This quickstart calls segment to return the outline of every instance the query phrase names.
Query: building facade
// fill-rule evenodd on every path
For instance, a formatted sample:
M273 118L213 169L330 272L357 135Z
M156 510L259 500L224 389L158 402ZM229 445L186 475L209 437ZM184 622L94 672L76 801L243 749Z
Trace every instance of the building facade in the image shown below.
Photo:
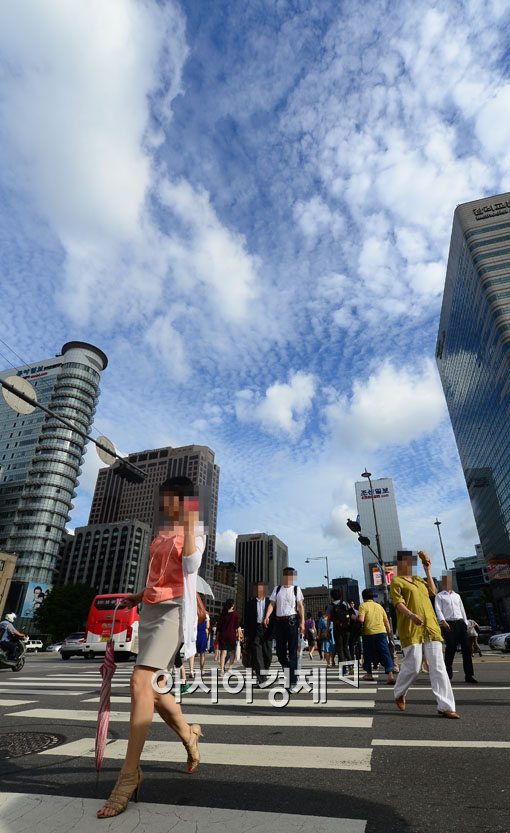
M62 563L58 580L58 584L87 584L95 589L98 594L117 593L136 593L144 587L147 573L149 547L152 536L152 529L146 524L136 521L124 521L117 524L99 524L76 528Z
M31 414L19 414L7 406L0 396L0 549L15 552L18 556L7 605L16 613L26 608L26 600L33 589L45 591L53 584L58 563L60 545L81 470L85 441L80 434L36 408ZM74 423L81 432L89 433L98 398L101 373L107 367L107 357L101 350L90 344L75 341L64 344L58 356L4 371L0 375L4 379L13 375L25 378L31 383L41 404Z
M235 561L237 570L244 576L244 594L245 600L251 597L253 582L262 582L266 584L270 594L274 587L281 583L282 571L288 564L288 547L277 536L265 533L242 535L237 536Z
M244 576L239 573L234 562L216 562L214 569L214 580L212 583L212 588L215 597L214 600L206 599L208 610L216 616L220 613L223 602L230 598L234 599L235 607L243 622L244 616L245 600L244 595L245 583Z
M321 585L323 586L302 588L304 598L305 618L310 612L313 619L317 619L319 613L325 613L327 605L330 603L330 594L326 585Z
M209 447L191 445L177 448L167 447L133 453L126 458L147 474L143 483L135 483L119 478L111 468L99 469L88 524L118 523L122 521L136 519L149 526L154 537L157 531L159 502L158 493L159 486L168 479L175 476L187 476L199 490L201 511L208 534L200 573L206 581L211 582L214 578L216 527L219 480L219 468L214 462L214 453Z
M510 368L510 193L460 205L455 209L436 351L436 359L484 557L487 562L496 614L502 627L510 629Z
M349 577L342 577L340 578L334 578L331 583L333 589L339 589L342 593L342 597L344 601L354 600L357 608L360 603L359 585L357 580Z
M395 568L397 551L402 549L402 543L396 501L393 480L389 478L381 478L372 481L374 502L380 541L382 557L387 568ZM372 549L377 553L376 536L372 499L372 493L367 481L355 483L356 499L359 520L363 535L370 539ZM367 547L362 546L363 569L367 588L379 586L382 582L376 559L371 551Z
M8 595L15 569L17 557L14 553L0 552L0 619L2 619L4 614L5 613L13 612L7 609L6 604Z
M487 604L492 606L491 584L486 562L482 554L477 553L473 556L455 558L453 562L454 566L453 575L456 588L462 598L468 616L475 619L480 624L486 624L488 620Z

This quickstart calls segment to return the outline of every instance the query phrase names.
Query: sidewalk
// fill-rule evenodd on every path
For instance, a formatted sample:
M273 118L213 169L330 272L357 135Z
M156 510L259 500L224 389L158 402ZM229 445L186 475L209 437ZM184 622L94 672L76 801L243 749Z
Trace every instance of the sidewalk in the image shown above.
M127 810L116 818L101 820L96 818L96 812L101 803L100 799L69 798L52 795L32 795L16 793L3 793L0 797L0 833L73 833L91 833L95 831L123 833L170 833L228 833L300 833L304 830L311 830L315 833L365 833L366 821L316 816L285 814L162 804L129 803Z

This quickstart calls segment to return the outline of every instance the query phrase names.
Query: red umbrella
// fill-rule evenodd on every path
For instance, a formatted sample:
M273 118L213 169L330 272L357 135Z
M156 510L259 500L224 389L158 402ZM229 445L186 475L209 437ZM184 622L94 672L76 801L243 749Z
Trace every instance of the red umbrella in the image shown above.
M104 661L99 669L102 677L102 683L100 692L96 732L95 751L95 758L96 770L99 771L103 760L107 737L110 717L110 705L111 681L117 667L114 658L114 641L113 636L116 611L122 600L120 600L116 603L112 624L111 637L106 646Z

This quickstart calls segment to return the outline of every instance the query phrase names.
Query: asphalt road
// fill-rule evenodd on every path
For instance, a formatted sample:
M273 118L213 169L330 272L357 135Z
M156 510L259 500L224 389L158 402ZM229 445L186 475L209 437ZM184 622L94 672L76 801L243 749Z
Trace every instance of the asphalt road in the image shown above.
M461 721L439 719L426 675L422 675L409 694L406 713L399 713L383 675L378 684L363 683L359 691L328 678L328 704L314 705L309 694L295 694L285 709L267 707L267 693L256 692L254 706L246 706L243 695L220 694L221 705L212 705L204 692L183 696L183 708L191 723L194 713L204 717L203 763L193 775L186 773L184 748L176 744L166 724L154 722L143 766L145 774L142 797L144 803L249 811L235 820L236 833L251 829L250 814L262 811L303 817L313 833L327 829L323 818L360 820L359 830L378 833L510 833L510 718L510 656L487 653L474 663L479 686L465 685L461 663L454 665L454 688ZM28 748L14 748L10 757L0 751L0 779L3 792L94 799L87 812L109 794L119 768L122 751L128 728L128 677L133 664L120 663L114 680L110 742L98 779L90 752L95 731L100 662L76 658L64 663L53 655L30 655L21 673L0 669L0 750L10 734L29 743L34 733L55 735L60 745L46 751L27 754ZM134 830L132 805L116 822L115 830ZM24 828L3 817L0 801L0 833L17 833ZM268 823L259 829L280 830ZM348 829L338 822L338 833ZM91 831L97 827L91 815Z

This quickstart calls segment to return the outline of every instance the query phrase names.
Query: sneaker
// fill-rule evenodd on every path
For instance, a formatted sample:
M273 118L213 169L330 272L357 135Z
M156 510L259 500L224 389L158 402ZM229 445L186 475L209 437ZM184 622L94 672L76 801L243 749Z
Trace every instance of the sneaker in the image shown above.
M468 683L474 684L478 684L478 680L473 677L475 676L466 676L465 678L465 682Z
M181 683L180 686L180 693L182 694L186 693L189 689L190 688L190 684L188 683Z

